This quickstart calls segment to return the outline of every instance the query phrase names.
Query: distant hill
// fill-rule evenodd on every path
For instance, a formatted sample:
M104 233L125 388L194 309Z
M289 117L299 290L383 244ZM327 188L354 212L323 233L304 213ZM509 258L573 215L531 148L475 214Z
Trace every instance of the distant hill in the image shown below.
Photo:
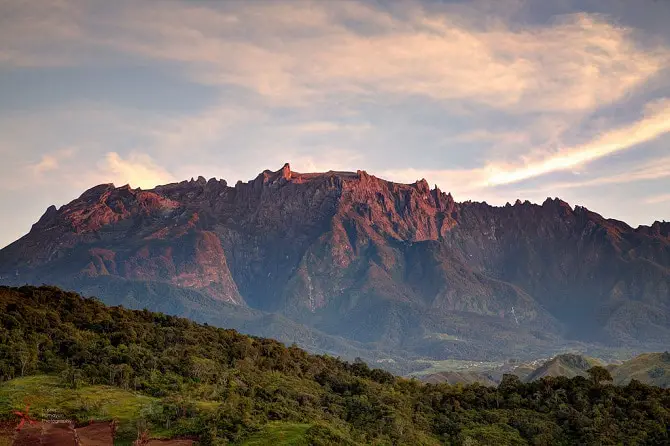
M598 359L578 354L561 354L538 364L539 360L527 363L507 362L497 365L479 364L475 363L470 367L451 367L447 364L442 371L431 371L441 366L434 366L427 371L413 372L422 382L432 383L467 384L476 383L495 386L499 384L504 374L512 374L518 376L522 382L531 382L540 380L545 377L587 377L589 368L597 365L606 367L610 372L616 385L626 385L633 379L643 383L670 389L670 353L664 353L644 353L624 362L609 365Z
M445 383L453 385L458 384L467 385L477 383L487 386L497 386L499 379L493 375L485 372L463 371L444 371L420 377L423 382L435 384L441 383Z
M598 365L603 366L604 364L595 358L591 358L576 354L562 354L550 359L524 378L526 382L531 382L546 377L554 377L563 376L569 378L580 376L584 377L588 376L587 370L594 366Z
M316 356L270 339L257 338L163 314L113 307L52 287L0 288L0 444L10 444L20 418L16 411L46 423L54 418L70 422L28 427L17 436L17 445L53 442L76 433L102 446L114 434L116 444L128 444L138 437L197 439L201 445L219 444L296 446L361 445L473 445L670 444L670 391L635 381L626 386L601 385L580 377L522 383L519 379L505 379L499 388L474 385L425 384L368 367L363 361L345 362L329 356Z
M229 185L223 180L199 178L144 190L110 184L96 185L59 209L51 205L26 235L0 251L0 284L14 285L50 283L96 296L108 303L169 313L212 324L232 326L251 334L276 337L318 351L328 351L348 357L360 354L372 360L387 360L399 356L451 359L501 360L512 357L528 360L545 355L570 342L600 343L606 347L629 346L639 351L657 351L670 344L670 221L635 228L557 199L547 199L542 205L519 201L500 207L470 201L460 202L423 180L401 185L361 172L294 173L288 164L276 171L264 170L253 180ZM276 314L268 332L264 323L267 314Z
M643 383L668 388L670 387L670 352L654 353L643 354L624 362L620 365L610 366L609 368L615 383L620 384L627 384L632 378Z

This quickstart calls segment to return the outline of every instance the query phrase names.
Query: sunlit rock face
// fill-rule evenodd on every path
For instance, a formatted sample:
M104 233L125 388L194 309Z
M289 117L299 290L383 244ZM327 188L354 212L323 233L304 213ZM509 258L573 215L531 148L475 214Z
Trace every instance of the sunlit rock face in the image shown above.
M421 180L411 184L392 183L363 172L296 173L287 164L277 171L266 170L249 182L228 186L227 181L201 178L144 190L107 184L94 187L60 209L51 206L26 236L0 251L0 283L53 283L80 289L98 281L121 280L136 283L160 283L196 291L212 299L283 314L295 320L353 340L403 346L416 352L424 348L462 348L464 341L512 343L579 339L623 344L670 341L670 222L635 228L553 198L540 205L519 202L501 208L474 202L458 203L449 195ZM100 288L103 301L109 288Z

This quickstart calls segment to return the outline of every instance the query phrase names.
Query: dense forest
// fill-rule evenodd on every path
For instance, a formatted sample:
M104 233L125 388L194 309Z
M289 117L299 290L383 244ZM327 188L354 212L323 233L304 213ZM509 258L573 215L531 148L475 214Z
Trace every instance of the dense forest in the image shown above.
M0 379L4 382L31 375L55 375L61 384L73 390L86 385L109 385L152 397L157 403L143 421L148 426L199 438L201 444L238 444L272 422L301 423L310 426L306 433L308 444L448 445L561 445L670 444L670 390L645 385L634 380L624 387L611 385L608 371L597 366L589 371L590 378L546 378L524 384L515 376L506 374L499 387L424 384L369 367L360 360L350 364L333 357L310 355L296 347L288 347L276 341L245 336L231 330L196 324L188 320L147 311L134 311L107 305L54 287L25 287L17 288L0 287ZM3 417L11 417L9 409L0 405ZM195 401L207 401L206 410Z

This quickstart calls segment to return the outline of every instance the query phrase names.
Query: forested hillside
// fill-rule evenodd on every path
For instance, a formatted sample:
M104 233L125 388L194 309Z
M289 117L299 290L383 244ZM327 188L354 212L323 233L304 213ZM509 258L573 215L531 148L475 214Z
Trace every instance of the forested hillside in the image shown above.
M132 435L140 426L153 434L195 437L203 444L244 444L263 437L272 438L278 431L290 433L296 444L475 445L670 444L670 391L645 385L634 380L622 388L607 383L609 373L601 367L591 371L590 377L560 378L549 377L525 384L515 377L507 374L498 388L477 385L459 386L424 384L372 369L362 362L347 363L331 357L310 355L295 347L287 347L276 341L245 336L235 332L156 313L105 306L98 301L50 287L0 288L0 410L4 418L12 418L11 410L24 408L28 383L40 383L60 395L52 401L69 401L60 409L81 423L95 418L120 418L119 435ZM98 389L116 389L120 401L129 401L127 410L101 410L103 403L81 397L95 393ZM122 417L132 410L136 418Z

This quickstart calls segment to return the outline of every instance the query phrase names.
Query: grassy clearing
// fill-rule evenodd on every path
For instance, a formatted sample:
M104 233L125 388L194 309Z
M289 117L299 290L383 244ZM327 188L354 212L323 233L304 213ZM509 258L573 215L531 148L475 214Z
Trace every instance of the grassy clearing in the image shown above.
M36 419L69 419L79 422L118 420L119 426L117 444L130 444L135 437L138 424L159 399L114 387L99 385L82 387L77 389L65 388L57 377L40 375L14 379L0 385L0 417L13 419L11 412L15 410L25 411L26 404L30 404L30 415ZM155 426L150 429L152 437L169 439L174 435L171 430ZM219 403L212 401L194 401L198 410L205 412L217 410ZM5 436L0 431L0 446L4 446Z
M268 424L259 432L241 443L241 446L306 446L309 444L306 436L307 431L311 426L308 424L298 424L290 423L274 422Z
M0 413L7 413L13 410L24 410L26 405L30 403L30 413L37 418L51 418L59 416L80 421L90 420L101 421L116 419L122 424L133 422L139 417L142 410L150 405L156 399L114 387L104 386L85 386L78 389L72 389L62 386L57 377L39 375L14 379L0 385Z
M420 376L442 372L449 371L456 371L460 372L465 371L470 371L475 372L491 370L503 365L503 362L484 362L460 360L453 360L432 360L420 361L427 365L425 369L410 374L410 376Z
M428 339L435 339L445 341L461 342L465 342L465 340L457 337L456 336L445 333L432 333L427 335L423 338Z

